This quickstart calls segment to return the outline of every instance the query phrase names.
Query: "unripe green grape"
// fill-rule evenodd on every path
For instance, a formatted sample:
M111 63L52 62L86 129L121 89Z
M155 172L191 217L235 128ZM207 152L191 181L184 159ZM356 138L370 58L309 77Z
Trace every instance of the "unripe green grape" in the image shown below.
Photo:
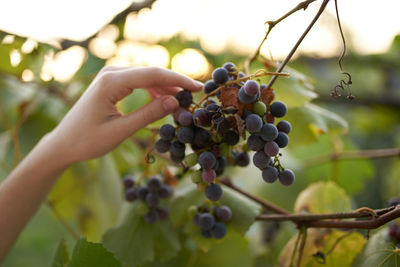
M202 182L202 171L200 170L196 170L198 171L193 171L191 175L191 179L193 183L198 184Z
M228 157L230 154L231 148L228 144L224 143L221 143L220 146L220 152L221 156L223 156Z
M255 103L254 102L253 111L254 113L259 115L262 116L266 113L266 106L263 102L259 101Z
M146 206L146 203L142 201L138 201L137 204L136 208L136 212L139 216L143 216L149 212L149 208L147 204Z
M188 167L192 167L197 164L198 160L198 155L196 153L192 153L188 155L185 158L185 163L186 163Z

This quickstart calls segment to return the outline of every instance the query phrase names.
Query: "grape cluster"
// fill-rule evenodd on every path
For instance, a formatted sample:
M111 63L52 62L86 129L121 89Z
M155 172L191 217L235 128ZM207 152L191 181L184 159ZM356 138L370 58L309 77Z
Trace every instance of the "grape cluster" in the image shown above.
M210 238L221 239L225 237L227 231L225 223L229 222L232 218L232 214L231 209L227 206L215 206L212 210L207 206L202 206L196 207L194 206L189 208L190 212L194 214L193 219L193 223L200 228L202 235L206 238Z
M138 199L141 200L141 204L145 204L144 211L144 218L147 223L152 223L158 220L163 220L167 218L169 214L167 208L160 207L160 203L161 199L171 197L173 193L173 188L163 183L160 177L155 176L148 179L146 184L141 186L137 183L135 183L134 177L130 175L126 175L123 179L123 184L125 191L125 199L129 202L133 202Z
M237 166L244 167L248 166L251 160L248 152L252 150L256 152L253 158L253 163L262 170L262 176L265 181L271 183L278 179L283 185L291 185L294 181L294 174L291 170L283 168L279 161L279 149L287 146L289 140L288 135L291 129L290 122L282 121L274 125L275 118L281 118L288 112L285 104L279 101L271 103L274 97L273 90L258 82L250 79L237 69L233 63L227 62L221 67L215 69L212 74L212 79L204 83L204 93L207 95L200 104L194 104L192 93L185 90L178 92L176 96L180 107L174 114L175 126L168 124L163 125L159 131L160 139L156 141L154 147L160 153L169 152L170 158L173 162L184 163L186 167L192 168L197 164L201 167L192 171L192 181L204 188L206 197L212 201L217 201L221 198L223 191L216 178L224 173L226 166ZM187 145L191 147L191 153L187 153ZM240 142L241 138L248 142Z

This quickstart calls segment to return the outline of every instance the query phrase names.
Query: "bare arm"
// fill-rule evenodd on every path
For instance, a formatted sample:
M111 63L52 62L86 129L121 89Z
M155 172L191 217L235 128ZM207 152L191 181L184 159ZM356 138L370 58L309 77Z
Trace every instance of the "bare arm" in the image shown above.
M116 147L125 139L144 126L174 111L179 106L173 95L183 88L188 90L197 91L201 89L202 84L167 69L149 67L145 68L127 68L109 67L102 70L79 100L55 129L44 137L26 157L0 185L0 263L3 261L19 234L40 205L62 172L72 164L76 162L102 156ZM131 93L136 88L150 88L155 99L141 108L125 115L120 113L115 106L117 102Z

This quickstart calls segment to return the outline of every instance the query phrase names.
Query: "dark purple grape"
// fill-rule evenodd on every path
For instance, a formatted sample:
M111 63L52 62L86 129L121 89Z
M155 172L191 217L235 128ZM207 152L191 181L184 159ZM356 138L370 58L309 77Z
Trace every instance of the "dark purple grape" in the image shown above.
M278 144L273 141L269 141L271 142L267 142L264 147L264 151L266 155L271 157L276 156L279 152L279 148Z
M392 198L388 201L387 206L388 207L396 206L400 204L400 199L398 198Z
M270 123L267 123L262 126L260 133L261 138L265 141L273 141L276 137L277 139L278 134L278 130L274 124Z
M256 96L258 95L260 91L259 89L259 85L256 81L250 80L248 80L243 87L246 94L246 95L251 96Z
M242 119L244 120L248 117L247 116L252 114L254 113L248 110L247 110L245 111L244 111L242 115Z
M211 123L211 118L208 112L204 109L196 109L193 114L193 120L196 125L201 126L209 126Z
M207 111L211 112L212 113L217 112L220 108L220 106L215 103L212 103L206 106Z
M202 153L201 153L198 159L198 161L200 165L203 169L209 169L213 168L216 163L216 158L213 153L206 151Z
M125 192L125 198L128 202L132 202L136 200L137 198L137 194L136 189L132 188L128 188Z
M167 185L163 184L159 190L158 193L161 198L167 198L172 196L173 192L173 188Z
M167 140L160 139L156 141L154 145L155 149L160 153L164 153L168 151L169 151L171 144L171 142Z
M283 132L279 132L277 137L278 138L274 139L275 144L276 142L280 148L283 148L287 146L289 141L289 138L287 134Z
M216 174L215 170L211 169L203 169L202 174L202 180L206 183L211 183L215 180L216 176Z
M278 170L275 167L269 166L262 170L262 177L264 181L268 183L272 183L276 181L278 178L278 174L279 174Z
M210 132L201 128L196 128L195 131L195 135L193 140L193 144L195 145L199 148L203 148L207 146L208 146L211 141L211 136Z
M217 176L219 176L223 174L225 170L226 164L227 166L227 161L226 157L222 156L217 158L217 163L215 169L214 167Z
M216 223L215 223L213 227L212 227L210 231L213 238L219 239L223 239L221 238L225 237L227 231L226 226L224 223L218 222Z
M231 127L230 121L226 118L222 117L217 117L219 118L214 119L214 128L216 129L217 133L223 134L227 132Z
M161 188L162 184L161 178L154 176L152 177L147 181L147 185L149 190L154 192L159 190Z
M193 128L185 126L181 127L180 127L177 132L177 139L182 143L191 143L193 140L194 136L194 132Z
M125 175L123 179L123 182L124 188L127 188L125 189L133 187L134 183L134 179L132 175Z
M214 81L215 80L207 80L209 81L205 82L204 87L204 93L207 94L211 93L212 92L219 87L218 86Z
M264 148L265 142L261 137L259 134L251 134L247 140L247 146L250 150L257 151L258 151Z
M215 222L215 220L213 216L209 213L202 213L199 218L199 224L202 229L209 230L214 226Z
M150 211L144 216L144 220L148 223L152 223L156 222L159 218L159 215L156 209L150 209Z
M176 98L178 101L180 106L184 108L188 108L192 103L193 101L193 97L191 92L189 91L184 90L182 91L181 91L176 94Z
M279 180L281 183L282 184L288 186L294 183L295 177L295 176L292 170L288 169L284 169L286 170L281 171L278 176Z
M205 194L208 199L212 201L218 201L221 197L223 192L221 186L218 184L211 184L206 187Z
M255 96L250 96L245 93L244 88L245 87L241 87L239 90L238 97L240 102L244 104L250 104L256 101L257 99L257 95Z
M281 117L285 116L287 112L287 108L285 104L283 102L279 101L276 101L272 103L270 107L270 113L275 117Z
M254 114L250 114L252 115L248 115L245 120L246 129L251 133L255 133L260 131L263 125L263 122L259 115Z
M236 68L235 64L234 64L231 62L227 62L223 64L222 68L226 69L228 72L232 72L236 70Z
M179 125L180 124L184 126L190 126L193 122L193 117L192 113L191 113L187 111L182 111L184 112L181 112L178 118Z
M166 140L170 141L174 138L175 134L175 129L172 125L168 124L163 124L159 130L159 132L160 138Z
M393 240L398 240L400 236L400 230L398 226L394 223L390 223L388 229L388 233L389 237Z
M185 154L181 155L178 155L170 154L170 158L173 162L177 163L181 163L184 159L185 158Z
M182 112L188 112L183 108L179 107L174 113L173 111L173 117L175 122L180 124L179 121L179 117Z
M250 161L250 158L248 154L249 153L243 152L239 153L238 152L235 156L235 165L242 166L240 167L245 167L249 165Z
M276 126L278 130L279 131L283 132L287 134L289 134L291 130L291 124L287 121L283 120L279 122Z
M139 198L140 199L144 201L146 200L146 197L149 192L149 189L146 187L142 186L143 187L139 187L137 190L137 194Z
M208 238L212 238L212 235L210 230L201 229L201 233L203 237Z
M226 69L222 68L217 68L213 71L212 76L212 77L216 84L225 84L229 79L228 71Z
M217 219L218 220L222 222L227 222L231 219L232 215L232 213L231 209L227 206L220 206L222 207L217 207L215 210L215 215Z
M170 153L176 156L180 156L185 155L185 148L186 148L185 144L182 143L178 141L173 141L170 147Z
M157 207L159 203L160 199L160 197L155 193L151 192L147 194L146 198L146 202L149 207Z
M259 150L261 151L256 152L253 157L253 163L257 168L262 169L266 168L270 164L271 160L271 158L266 155L263 150Z
M239 142L240 138L239 134L236 131L230 130L223 135L223 141L229 145L232 146L236 145Z
M160 220L164 220L168 218L169 214L169 211L165 208L159 208L158 210L157 208L158 215Z

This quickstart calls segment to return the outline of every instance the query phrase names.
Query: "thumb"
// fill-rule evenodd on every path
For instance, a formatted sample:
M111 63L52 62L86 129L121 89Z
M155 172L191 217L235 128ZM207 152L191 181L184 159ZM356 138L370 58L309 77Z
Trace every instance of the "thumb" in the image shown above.
M140 108L124 116L120 117L121 128L127 130L127 135L129 136L140 129L157 120L158 120L174 111L178 108L179 104L175 97L170 95L166 95L161 97L160 97Z

